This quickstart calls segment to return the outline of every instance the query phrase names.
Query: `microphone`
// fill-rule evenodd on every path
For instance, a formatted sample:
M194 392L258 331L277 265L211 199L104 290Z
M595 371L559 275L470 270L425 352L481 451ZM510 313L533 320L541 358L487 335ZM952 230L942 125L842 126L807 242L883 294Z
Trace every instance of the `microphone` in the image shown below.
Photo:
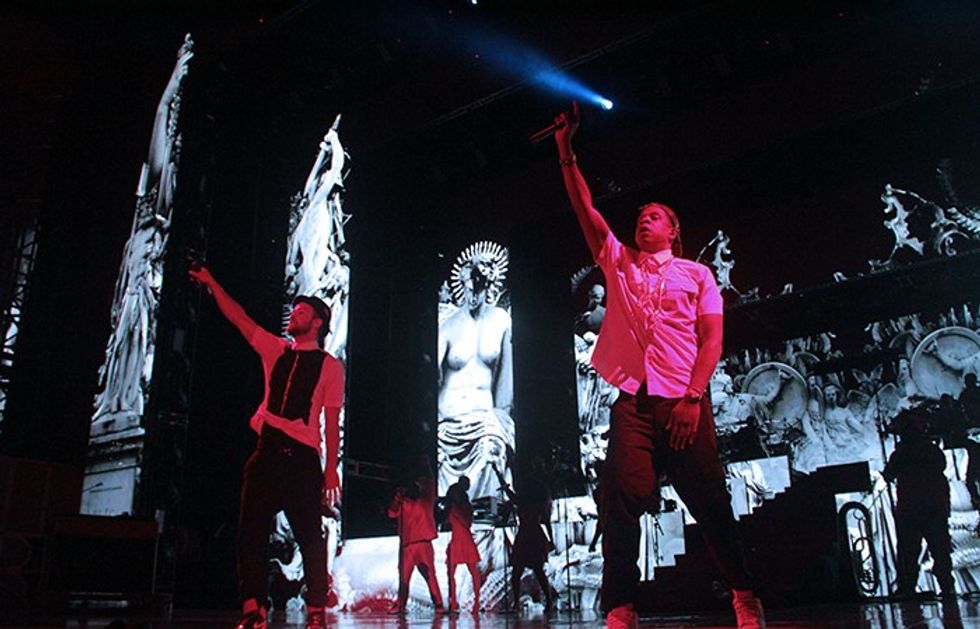
M540 142L542 140L553 135L557 130L565 126L564 118L561 122L557 121L553 122L546 127L529 136L529 142L534 143Z
M563 128L571 120L573 124L577 124L579 117L579 106L577 101L573 101L571 111L564 114L555 119L551 124L530 136L528 140L532 143L536 143L554 134L559 129Z

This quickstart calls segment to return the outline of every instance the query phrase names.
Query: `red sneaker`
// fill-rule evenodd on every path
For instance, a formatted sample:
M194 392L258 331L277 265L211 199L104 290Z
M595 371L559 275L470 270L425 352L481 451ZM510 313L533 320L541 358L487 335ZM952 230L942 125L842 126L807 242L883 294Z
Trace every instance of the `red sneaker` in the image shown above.
M306 629L325 629L326 623L325 613L323 608L308 608L307 610Z
M619 606L609 612L606 617L606 629L638 629L638 616L632 603Z
M761 602L754 594L751 590L733 590L733 606L736 617L738 629L766 629L766 622L763 607Z

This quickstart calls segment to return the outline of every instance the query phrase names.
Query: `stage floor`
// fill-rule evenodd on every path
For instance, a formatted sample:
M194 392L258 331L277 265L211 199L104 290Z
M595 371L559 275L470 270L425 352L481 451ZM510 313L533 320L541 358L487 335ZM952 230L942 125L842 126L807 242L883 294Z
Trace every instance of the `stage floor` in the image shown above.
M909 603L874 603L848 605L840 604L791 609L771 610L768 614L769 626L775 629L815 628L828 629L870 629L933 628L939 629L980 628L980 600L968 599L945 604L937 602ZM342 629L487 629L551 627L557 629L577 627L604 628L604 620L593 613L558 612L549 616L526 614L436 615L431 613L417 612L402 616L373 613L336 613L329 616L329 626ZM109 618L94 619L84 622L77 619L40 621L21 625L8 625L7 629L27 628L72 628L103 629L111 625L113 629L231 629L237 619L236 613L200 612L179 611L172 620L140 620L124 624ZM734 615L708 614L641 619L640 628L698 627L705 628L734 627ZM298 616L270 621L269 628L303 627L302 618Z

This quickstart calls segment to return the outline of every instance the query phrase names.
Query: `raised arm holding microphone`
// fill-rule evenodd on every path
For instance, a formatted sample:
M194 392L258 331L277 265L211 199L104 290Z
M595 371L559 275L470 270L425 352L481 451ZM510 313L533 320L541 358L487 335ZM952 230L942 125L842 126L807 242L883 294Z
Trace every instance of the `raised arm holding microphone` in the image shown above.
M571 110L556 117L554 127L560 167L567 194L593 258L606 276L606 311L591 362L600 375L622 391L611 410L610 442L601 480L604 566L601 598L609 629L630 629L638 626L634 602L640 575L637 565L640 533L639 516L659 509L659 475L665 472L698 523L719 574L733 592L733 604L740 629L765 627L762 605L751 589L751 580L745 568L723 469L717 453L714 421L707 393L710 377L722 353L723 302L714 277L706 266L682 258L680 223L674 211L662 203L648 203L639 207L634 234L636 247L621 244L592 203L592 197L572 147L572 139L579 125L578 103Z
M189 272L191 279L210 290L221 313L238 329L262 360L265 385L264 399L249 423L260 438L244 469L237 546L239 586L243 615L235 629L264 629L266 625L267 589L267 550L270 527L276 513L283 510L294 532L302 556L307 590L307 628L325 627L324 608L328 594L326 548L321 521L321 505L333 506L341 499L337 466L340 435L339 418L344 396L344 368L340 361L320 348L330 326L330 308L316 296L300 296L295 299L286 330L292 341L263 330L224 289L206 268L194 263ZM325 419L326 465L321 472L319 455L321 413Z

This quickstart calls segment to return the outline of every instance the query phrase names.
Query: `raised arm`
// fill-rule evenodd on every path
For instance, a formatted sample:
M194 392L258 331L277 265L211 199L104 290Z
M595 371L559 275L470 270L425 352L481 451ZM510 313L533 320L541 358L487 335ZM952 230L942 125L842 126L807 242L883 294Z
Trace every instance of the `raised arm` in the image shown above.
M572 139L579 125L579 110L578 103L574 101L572 111L560 114L555 121L559 126L555 134L562 174L566 191L588 246L594 258L598 257L609 231L609 227L605 220L592 204L592 196L585 180L579 169L576 156L572 147Z
M978 354L976 353L962 359L955 356L945 349L940 347L934 340L924 350L931 353L945 366L956 371L965 371L969 365L978 358Z
M517 496L513 489L508 484L503 474L497 467L495 462L491 462L491 466L497 477L500 487L505 493L511 501L516 501Z
M178 53L178 58L169 81L158 104L151 139L147 164L150 170L149 175L155 180L165 168L169 160L172 147L171 128L172 122L171 117L175 112L172 108L173 101L181 87L184 79L188 73L189 62L193 57L193 43L188 34Z
M229 322L233 324L247 340L250 340L254 332L258 326L245 311L238 302L231 297L217 281L205 266L193 266L188 272L191 279L208 289L214 298L219 310Z

